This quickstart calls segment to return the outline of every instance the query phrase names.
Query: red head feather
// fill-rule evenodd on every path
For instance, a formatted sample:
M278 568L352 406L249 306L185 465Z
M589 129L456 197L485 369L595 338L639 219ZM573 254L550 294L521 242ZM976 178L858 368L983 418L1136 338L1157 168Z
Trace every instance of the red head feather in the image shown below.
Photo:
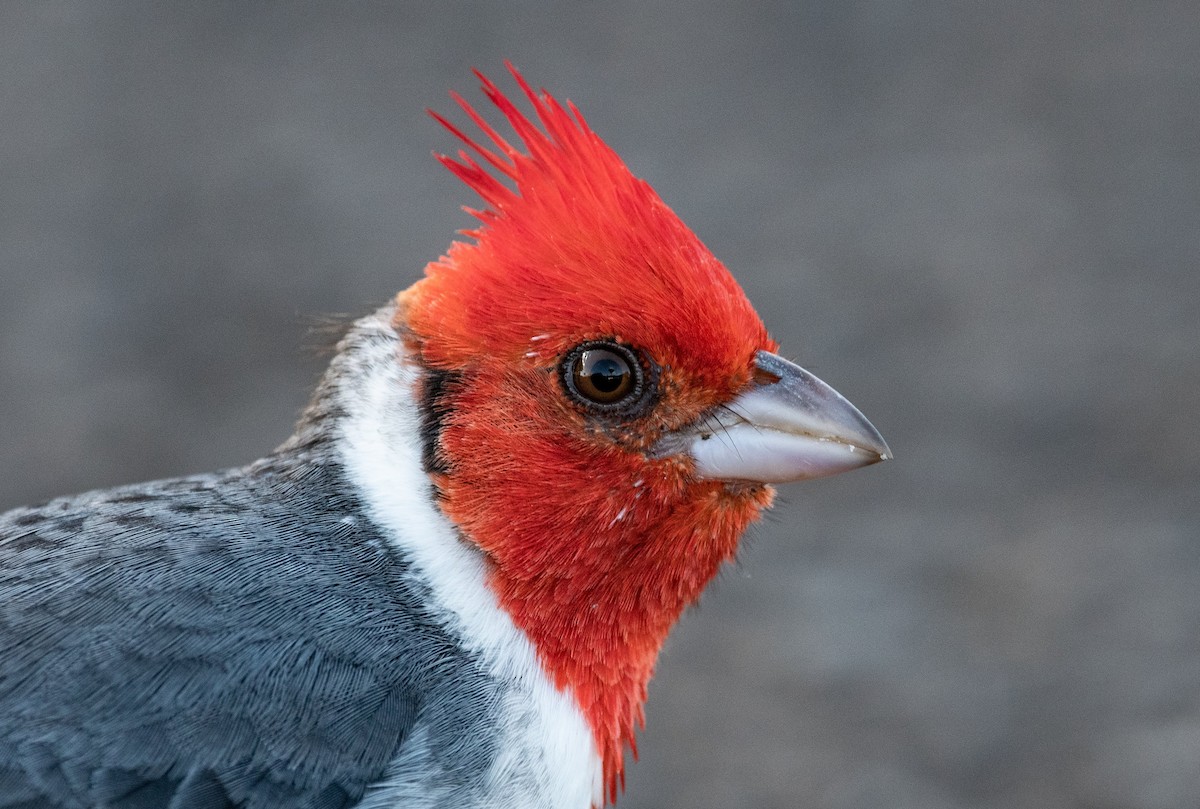
M440 404L445 413L437 451L446 471L435 474L443 511L489 556L491 585L517 625L529 635L557 685L570 691L589 720L604 761L607 797L612 800L623 777L623 745L632 747L653 666L667 631L723 563L732 557L742 530L770 502L770 488L695 480L685 459L645 454L664 432L692 423L749 385L756 351L776 348L734 278L645 182L633 176L618 156L590 129L575 107L533 90L510 64L510 70L532 105L540 128L480 73L483 91L513 127L525 151L513 146L457 95L453 96L491 143L484 147L437 114L433 115L470 149L440 160L484 199L479 226L426 269L426 278L401 294L397 322L428 367L453 372ZM571 348L593 339L611 339L641 350L658 368L656 403L649 413L623 424L597 423L565 396L557 369Z

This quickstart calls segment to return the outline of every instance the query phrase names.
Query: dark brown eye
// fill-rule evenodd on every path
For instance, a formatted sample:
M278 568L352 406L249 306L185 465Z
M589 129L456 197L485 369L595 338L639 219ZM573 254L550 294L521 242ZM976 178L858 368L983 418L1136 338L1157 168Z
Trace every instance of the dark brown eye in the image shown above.
M620 354L604 348L593 348L580 353L572 369L574 385L577 392L590 401L600 404L611 404L625 398L635 387L634 371L627 359Z
M563 377L569 391L582 404L607 410L621 407L636 401L642 395L643 375L641 364L631 350L616 343L608 342L591 342L577 347L567 356L563 369Z

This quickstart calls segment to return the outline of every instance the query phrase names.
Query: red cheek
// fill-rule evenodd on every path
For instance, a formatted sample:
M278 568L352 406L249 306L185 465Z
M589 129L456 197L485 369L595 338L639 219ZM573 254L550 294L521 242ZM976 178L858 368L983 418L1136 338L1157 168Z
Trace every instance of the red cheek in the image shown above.
M545 669L560 687L569 688L591 725L605 763L606 782L610 788L620 779L623 745L632 744L656 658L669 629L723 564L733 558L741 533L771 501L771 489L690 481L686 463L670 459L652 461L587 431L584 419L541 401L520 403L515 388L463 391L441 438L453 472L440 480L443 509L488 556L490 563L489 582L503 607L534 643Z

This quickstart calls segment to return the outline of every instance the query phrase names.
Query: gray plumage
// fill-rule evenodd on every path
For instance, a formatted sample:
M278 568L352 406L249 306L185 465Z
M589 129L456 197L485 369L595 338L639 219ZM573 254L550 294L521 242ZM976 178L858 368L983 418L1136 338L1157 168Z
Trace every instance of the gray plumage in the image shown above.
M455 772L454 782L470 786L496 755L496 684L424 607L427 594L364 511L315 423L311 421L284 450L245 469L89 493L0 515L0 807L6 809L339 809L356 805L396 762L419 757L423 771ZM405 742L419 736L421 749L406 750Z

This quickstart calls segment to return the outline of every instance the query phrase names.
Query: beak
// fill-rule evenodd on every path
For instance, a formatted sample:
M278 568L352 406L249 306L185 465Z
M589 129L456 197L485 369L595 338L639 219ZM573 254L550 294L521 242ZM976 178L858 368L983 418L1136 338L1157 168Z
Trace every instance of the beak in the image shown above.
M892 453L879 432L851 403L825 383L802 368L774 354L760 350L756 357L755 385L724 406L715 409L699 423L666 439L676 452L685 451L694 461L695 474L702 479L775 483L824 477L892 458Z

